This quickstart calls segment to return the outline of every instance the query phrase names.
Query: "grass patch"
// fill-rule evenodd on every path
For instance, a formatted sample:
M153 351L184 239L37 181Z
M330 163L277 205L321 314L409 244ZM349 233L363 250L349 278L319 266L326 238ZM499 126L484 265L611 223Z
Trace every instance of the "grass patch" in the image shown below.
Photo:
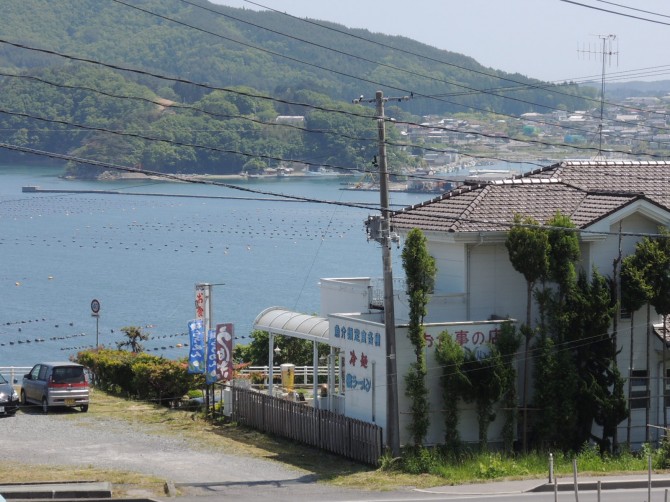
M139 494L146 496L165 496L164 487L165 481L159 478L127 471L121 471L105 469L98 469L91 466L86 467L62 465L42 465L38 466L11 462L3 462L0 467L0 483L33 483L81 481L98 482L102 481L111 483L113 487L112 493L114 498L123 498Z
M382 472L402 472L422 477L424 483L436 481L440 484L464 484L497 480L532 479L547 478L549 469L549 454L534 452L523 455L506 455L496 452L464 452L457 456L446 454L440 449L421 448L404 452L403 458L391 463L388 458L382 460ZM596 447L587 445L576 456L559 453L553 455L554 473L556 477L571 477L573 473L573 459L577 459L577 464L580 475L636 473L644 473L647 469L647 449L638 454L623 452L618 456L600 455ZM654 465L661 471L664 452L660 448L652 453Z

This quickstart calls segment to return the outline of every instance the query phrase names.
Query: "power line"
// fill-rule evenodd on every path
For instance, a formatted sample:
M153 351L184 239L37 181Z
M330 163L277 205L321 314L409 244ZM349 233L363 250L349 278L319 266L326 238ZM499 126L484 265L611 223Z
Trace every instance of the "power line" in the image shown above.
M572 98L578 98L595 102L600 106L603 101L585 97L581 97L563 92L549 85L540 85L524 83L520 81L501 77L491 73L483 72L438 60L442 64L481 74L491 78L495 78L521 84L517 87L504 87L485 89L477 89L469 86L419 73L384 63L370 60L366 58L329 47L247 21L211 8L194 3L189 0L179 0L182 2L232 20L274 33L310 45L362 60L379 66L386 67L413 75L437 81L465 89L467 92L458 93L425 95L417 91L413 91L414 97L432 99L452 105L490 113L491 111L440 98L444 96L460 96L474 94L484 94L520 102L536 107L542 107L552 110L559 110L557 108L501 94L497 91L505 92L535 89L549 90L557 94ZM426 56L370 40L366 38L323 25L306 19L302 19L257 3L245 0L249 3L303 22L315 25L324 29L329 29L346 35L391 49L410 54L414 56L432 60ZM530 121L542 124L547 123L536 119L530 119ZM499 115L517 118L512 115L498 112ZM669 130L655 125L654 129ZM409 92L408 90L395 88L404 92ZM614 124L620 121L614 120ZM120 0L113 0L122 3Z
M298 17L272 8L250 0L244 0L245 2L262 8L320 28L336 32L346 36L389 49L426 60L484 76L513 83L518 85L515 87L503 87L492 89L483 90L473 89L473 93L485 93L494 95L503 98L507 98L507 96L493 93L493 91L513 91L534 89L543 90L550 90L557 94L573 98L578 97L561 91L555 87L556 81L549 85L543 84L533 84L521 81L480 70L442 60L380 42L326 25L317 22L312 20ZM586 97L581 97L582 99L599 103L599 101ZM545 106L535 103L533 104L537 106ZM188 3L188 0L181 0ZM572 79L565 79L564 82Z
M670 15L666 15L654 12L636 8L604 0L595 0L595 1L627 9L653 15L661 17L670 18Z
M114 70L125 71L169 81L187 84L211 90L217 90L254 98L273 101L279 103L304 107L321 111L368 119L373 118L368 114L337 109L305 103L301 103L269 96L257 93L235 89L224 88L192 81L184 78L170 77L149 71L129 68L114 64L105 63L94 59L78 57L46 49L40 49L22 44L0 39L0 43L2 43L23 49L53 55L74 61L87 63L109 68ZM568 144L561 145L537 140L518 139L507 136L493 136L478 132L467 132L476 135L484 135L493 138L501 138L536 144L542 144L546 146L566 146L564 147L593 151L593 148L584 147ZM633 155L635 153L616 150L605 150L606 153L618 153L626 155ZM651 157L657 157L652 154L642 154ZM455 130L451 130L455 132L462 132ZM413 124L408 122L404 123Z
M77 157L70 155L54 153L16 145L0 143L0 148L56 159L91 165L124 172L137 173L149 176L194 184L217 186L245 192L321 204L326 204L372 211L384 211L384 208L351 202L333 201L253 189L212 180L206 180L180 175L143 170L127 166ZM446 218L439 215L421 215L426 219L432 219L442 222L446 221L493 224L506 227L524 227L548 230L552 229L581 234L608 235L635 237L657 237L670 238L668 234L634 232L604 231L592 231L575 227L570 228L564 227L554 227L541 224L534 225L511 222L504 220L494 220L456 216ZM466 188L470 190L486 187L490 183L478 183ZM444 196L439 196L423 204L439 201ZM404 210L389 212L398 213ZM626 193L622 195L632 195Z
M560 1L595 10L609 13L625 17L644 21L663 25L670 26L670 23L652 19L636 16L598 7L581 3L573 0L560 0Z

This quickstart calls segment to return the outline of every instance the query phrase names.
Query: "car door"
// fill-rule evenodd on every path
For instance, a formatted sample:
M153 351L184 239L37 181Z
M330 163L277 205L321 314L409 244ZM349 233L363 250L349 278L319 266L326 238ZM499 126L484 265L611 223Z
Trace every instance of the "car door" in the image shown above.
M39 402L41 402L43 385L46 383L46 377L47 367L37 363L29 373L30 377L29 379L25 381L25 394L28 400Z

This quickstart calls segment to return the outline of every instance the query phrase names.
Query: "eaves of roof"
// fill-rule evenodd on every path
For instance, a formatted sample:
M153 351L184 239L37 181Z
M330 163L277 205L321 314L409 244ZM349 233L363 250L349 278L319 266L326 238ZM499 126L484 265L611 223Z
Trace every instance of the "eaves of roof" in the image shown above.
M566 161L538 169L513 178L472 185L464 185L423 203L394 212L391 217L393 228L400 231L416 228L431 232L485 232L506 231L512 223L515 214L531 217L542 224L559 212L568 216L578 228L585 228L605 218L637 200L643 199L663 210L670 212L670 162L660 161Z

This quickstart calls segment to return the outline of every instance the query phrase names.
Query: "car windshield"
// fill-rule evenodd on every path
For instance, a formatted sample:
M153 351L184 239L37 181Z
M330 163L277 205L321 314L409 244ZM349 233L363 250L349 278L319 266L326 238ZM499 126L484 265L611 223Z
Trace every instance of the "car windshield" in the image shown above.
M53 383L80 383L85 381L83 367L69 366L64 367L57 367L53 369L52 378Z
M0 384L8 383L8 382L0 373Z

